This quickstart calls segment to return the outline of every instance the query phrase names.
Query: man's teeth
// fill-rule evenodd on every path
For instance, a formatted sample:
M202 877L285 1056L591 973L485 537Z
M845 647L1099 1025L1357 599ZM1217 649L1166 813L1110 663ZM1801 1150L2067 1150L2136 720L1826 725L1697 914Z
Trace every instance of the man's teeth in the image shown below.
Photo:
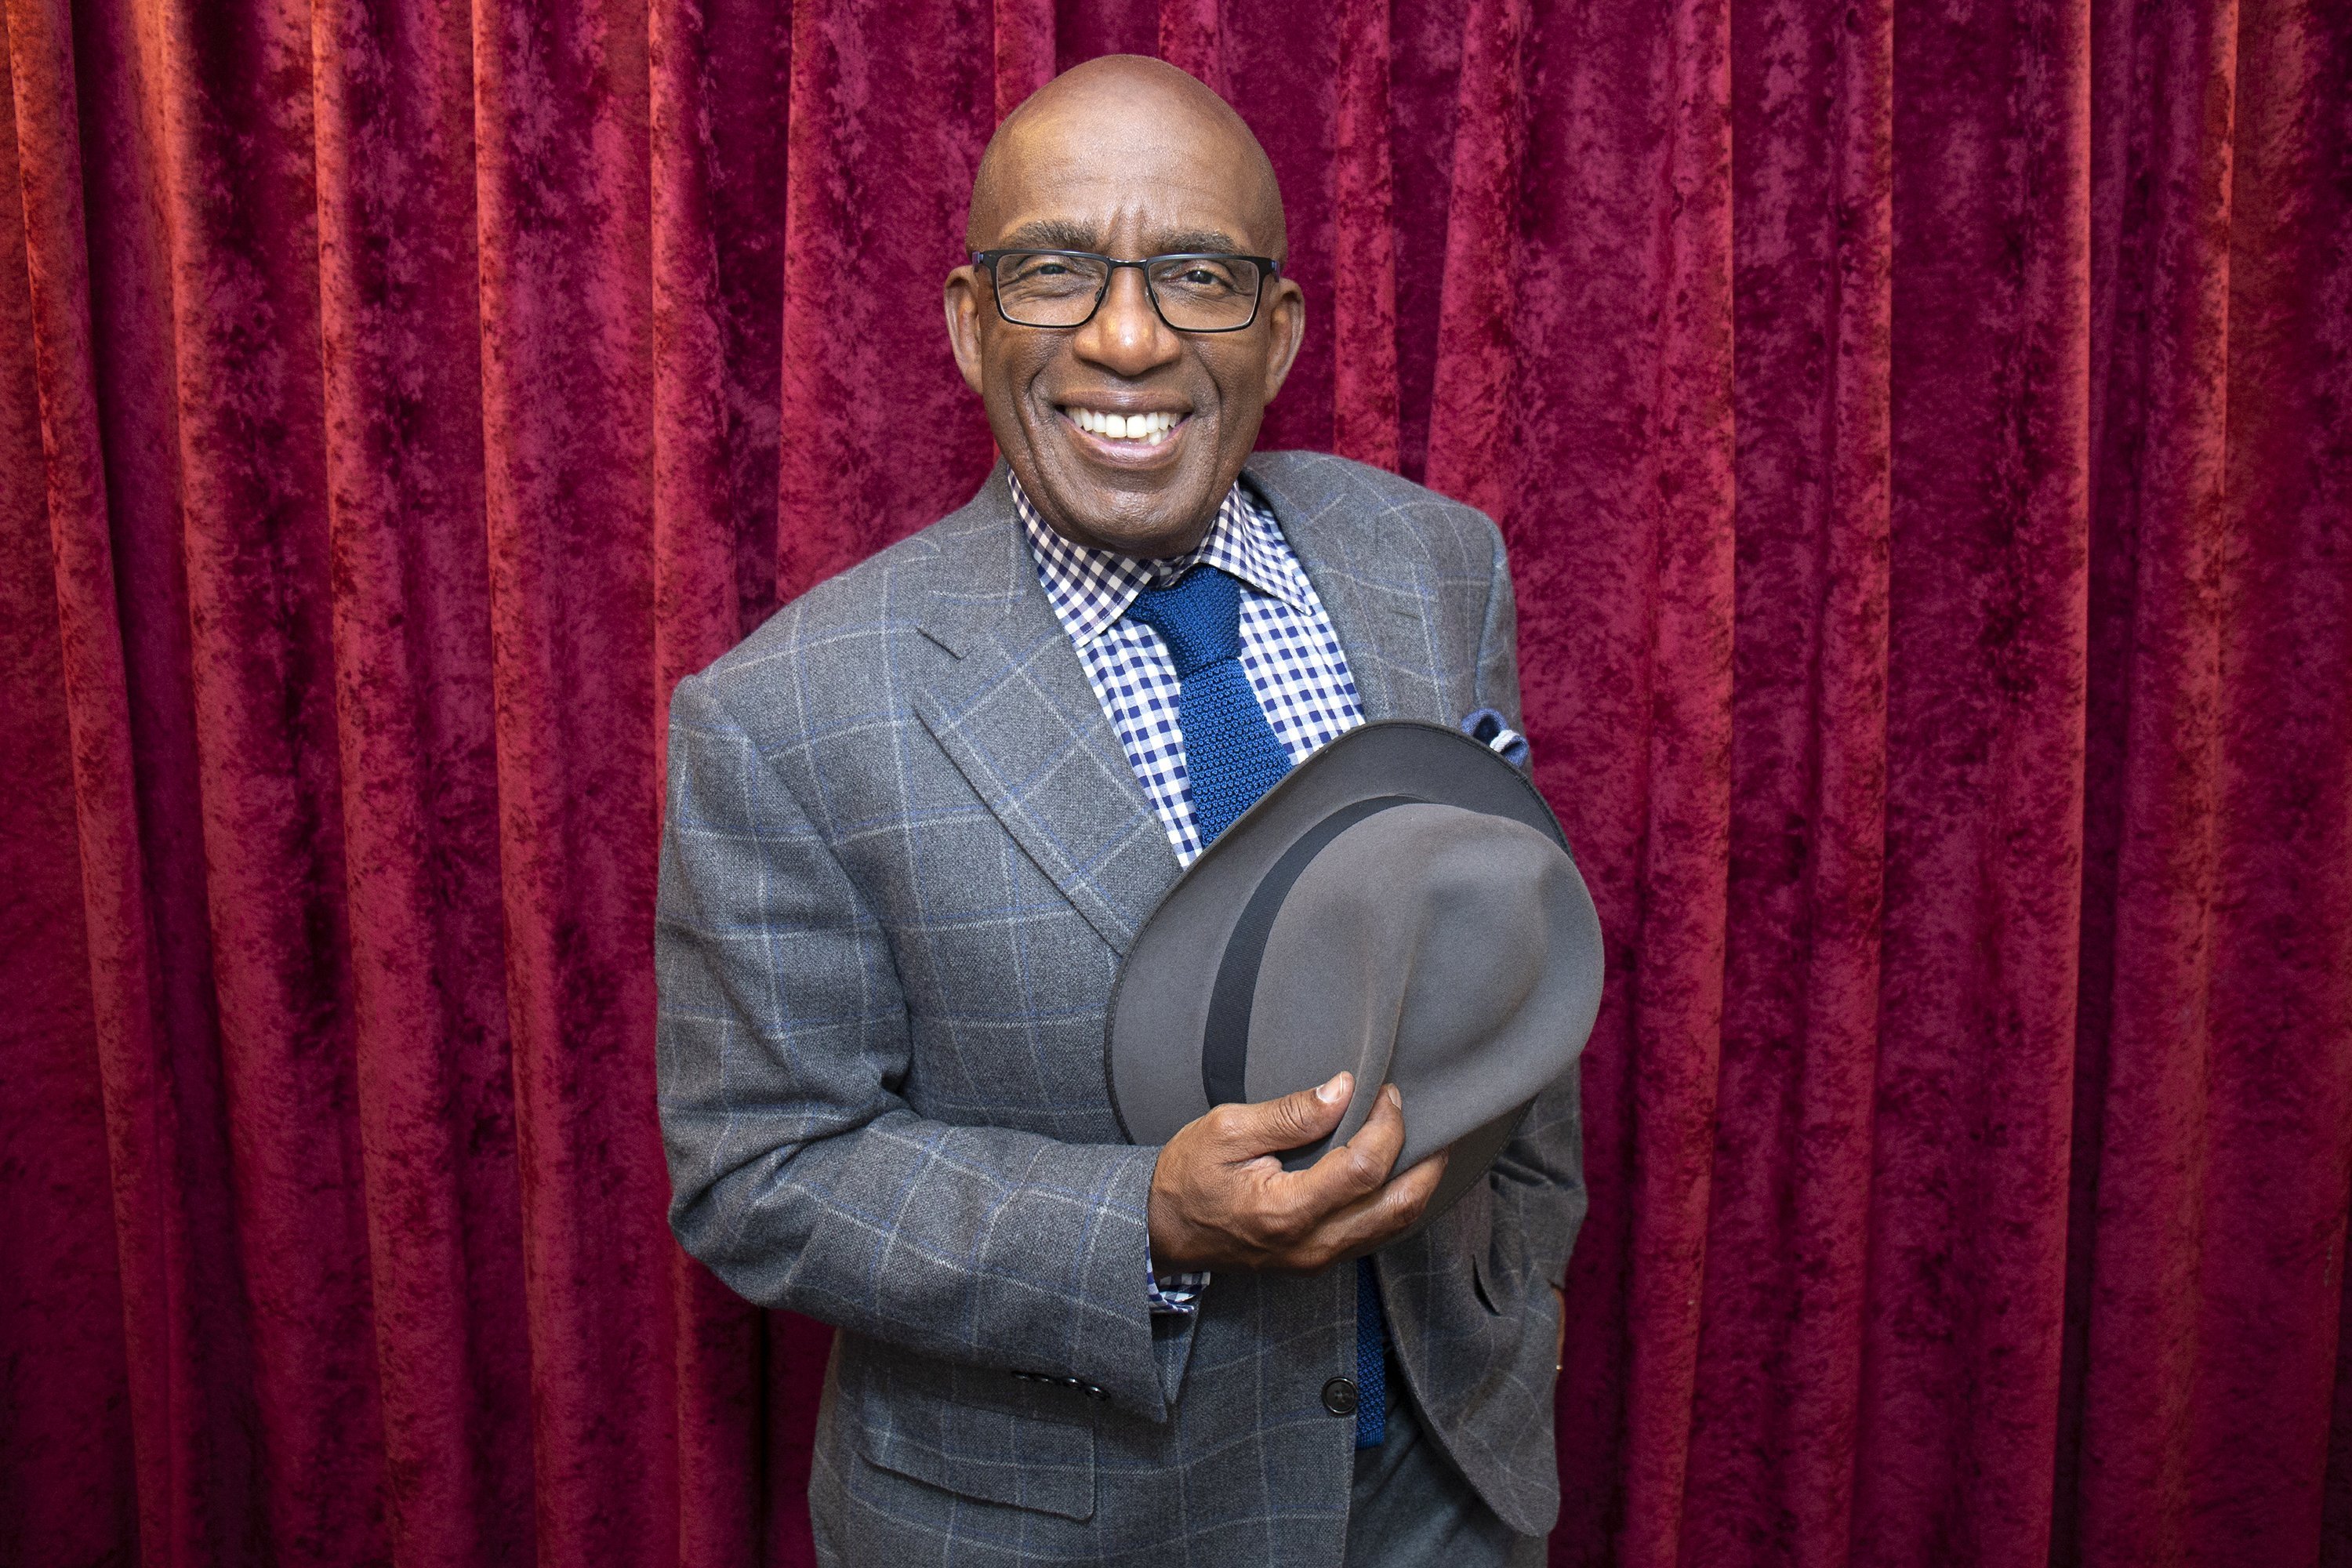
M1065 411L1080 428L1107 438L1139 441L1151 447L1160 444L1181 419L1181 416L1168 412L1125 415L1100 412L1073 405Z

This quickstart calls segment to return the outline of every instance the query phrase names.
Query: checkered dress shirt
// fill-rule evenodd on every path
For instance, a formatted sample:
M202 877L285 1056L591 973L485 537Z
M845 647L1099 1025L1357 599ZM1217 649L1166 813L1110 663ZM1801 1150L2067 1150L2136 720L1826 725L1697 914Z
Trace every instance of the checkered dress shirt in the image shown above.
M1180 865L1190 865L1202 848L1194 817L1178 718L1181 682L1159 633L1125 615L1144 586L1171 582L1202 562L1237 578L1244 589L1240 616L1243 668L1294 767L1336 736L1363 722L1358 692L1330 619L1272 517L1255 504L1238 482L1229 491L1207 536L1192 552L1162 560L1143 560L1073 543L1045 524L1009 469L1005 477L1048 601L1079 655L1090 685L1166 832ZM1209 1274L1147 1275L1147 1294L1155 1311L1193 1311Z

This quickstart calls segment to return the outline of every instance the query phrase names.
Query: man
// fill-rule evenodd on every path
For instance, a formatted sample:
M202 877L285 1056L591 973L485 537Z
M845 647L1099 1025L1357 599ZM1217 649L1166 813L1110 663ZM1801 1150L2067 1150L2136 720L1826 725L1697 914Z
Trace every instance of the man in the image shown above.
M1273 777L1365 718L1518 717L1513 605L1498 533L1485 517L1392 477L1327 456L1251 454L1306 328L1272 166L1237 115L1195 80L1156 61L1114 57L1065 73L1006 120L982 162L969 218L972 259L946 280L948 331L1005 460L967 507L799 599L676 695L659 915L662 1109L681 1242L745 1296L840 1326L819 1423L810 1503L821 1558L843 1564L1534 1563L1558 1508L1551 1420L1562 1273L1582 1212L1574 1074L1536 1101L1486 1180L1412 1237L1444 1157L1392 1173L1409 1110L1390 1091L1353 1142L1295 1173L1271 1156L1331 1132L1349 1099L1346 1076L1272 1102L1219 1107L1156 1149L1124 1142L1104 1081L1104 1021L1121 953L1184 863ZM1237 733L1185 733L1185 694L1238 671L1259 699Z

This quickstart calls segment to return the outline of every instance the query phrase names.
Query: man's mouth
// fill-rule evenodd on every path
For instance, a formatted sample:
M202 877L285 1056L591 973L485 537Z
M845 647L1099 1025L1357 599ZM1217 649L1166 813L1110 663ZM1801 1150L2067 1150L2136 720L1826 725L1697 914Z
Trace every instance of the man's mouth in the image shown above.
M1125 413L1095 409L1066 404L1059 411L1079 429L1117 449L1139 451L1160 447L1173 437L1190 418L1190 415L1171 410Z

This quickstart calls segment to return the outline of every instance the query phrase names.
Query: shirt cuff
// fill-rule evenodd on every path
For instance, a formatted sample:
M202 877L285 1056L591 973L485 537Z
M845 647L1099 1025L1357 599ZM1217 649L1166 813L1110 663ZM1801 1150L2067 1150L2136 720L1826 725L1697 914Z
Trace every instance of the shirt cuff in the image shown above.
M1149 1309L1155 1313L1191 1314L1196 1311L1200 1297L1213 1278L1209 1271L1181 1271L1163 1275L1151 1268L1147 1241L1145 1288Z

